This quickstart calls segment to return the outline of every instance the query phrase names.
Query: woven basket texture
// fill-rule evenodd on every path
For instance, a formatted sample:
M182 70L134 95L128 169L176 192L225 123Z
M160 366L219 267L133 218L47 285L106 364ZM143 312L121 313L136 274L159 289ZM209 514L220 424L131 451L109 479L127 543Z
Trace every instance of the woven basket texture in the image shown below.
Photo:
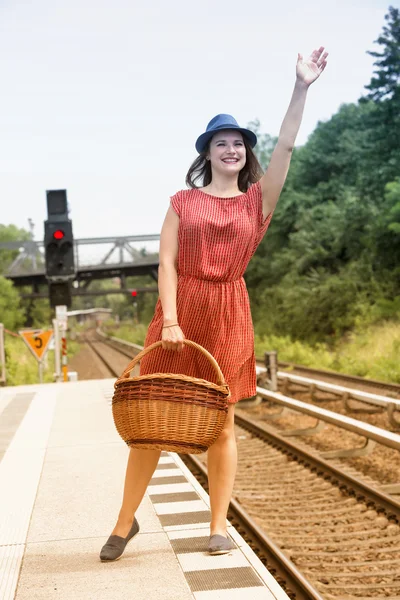
M206 380L173 373L160 373L131 377L129 373L144 355L162 345L161 341L149 346L137 355L129 364L122 375L115 383L115 390L112 402L112 409L115 426L119 434L129 447L144 449L156 449L184 453L197 454L206 451L217 439L223 428L228 410L229 389L215 359L201 346L189 340L183 342L194 347L207 356L216 371L217 384Z

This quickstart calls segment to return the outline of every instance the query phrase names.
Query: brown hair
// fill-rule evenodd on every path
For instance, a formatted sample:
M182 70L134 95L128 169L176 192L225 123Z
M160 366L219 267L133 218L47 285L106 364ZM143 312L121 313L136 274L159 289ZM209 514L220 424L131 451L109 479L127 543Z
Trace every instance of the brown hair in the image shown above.
M186 176L186 185L191 188L195 188L204 187L210 184L212 180L211 162L206 157L209 151L210 141L206 147L194 161L190 167ZM238 180L238 186L241 192L246 193L250 185L258 181L264 173L259 163L257 158L244 135L243 140L246 150L246 164L239 173Z

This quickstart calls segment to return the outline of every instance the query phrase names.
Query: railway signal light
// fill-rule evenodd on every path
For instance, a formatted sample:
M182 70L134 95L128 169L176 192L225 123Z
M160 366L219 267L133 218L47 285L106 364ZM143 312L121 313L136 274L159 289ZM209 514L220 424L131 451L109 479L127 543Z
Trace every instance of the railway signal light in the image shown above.
M46 276L49 281L65 281L73 278L75 274L74 261L74 250L73 241L72 222L68 217L68 211L66 194L66 190L52 190L47 192L47 200L48 218L45 222L45 234L44 238L45 250Z
M72 227L72 222L68 215L68 211L66 190L51 190L47 192L47 205L48 217L44 224L45 273L49 284L49 297L51 306L64 305L70 306L71 302L71 282L74 278L75 274L74 253L74 241Z
M62 223L62 230L59 223L53 223L49 220L45 222L45 251L46 273L47 278L60 281L74 277L75 272L74 265L74 251L73 242L72 223L70 220Z
M62 240L65 236L64 230L58 229L53 233L53 238L56 240Z

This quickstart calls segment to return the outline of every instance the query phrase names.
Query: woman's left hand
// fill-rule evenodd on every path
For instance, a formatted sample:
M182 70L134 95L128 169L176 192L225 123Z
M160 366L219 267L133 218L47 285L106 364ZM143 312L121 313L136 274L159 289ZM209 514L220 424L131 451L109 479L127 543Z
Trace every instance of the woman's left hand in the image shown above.
M324 47L320 47L319 49L315 49L307 60L303 61L303 56L299 53L296 69L297 80L299 80L308 86L317 79L326 67L328 52L324 52Z

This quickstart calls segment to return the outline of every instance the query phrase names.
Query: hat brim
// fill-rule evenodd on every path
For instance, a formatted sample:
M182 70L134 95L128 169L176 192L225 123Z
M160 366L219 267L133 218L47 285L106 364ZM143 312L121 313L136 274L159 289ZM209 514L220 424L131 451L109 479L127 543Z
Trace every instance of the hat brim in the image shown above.
M203 152L207 144L210 140L218 131L225 130L236 130L240 131L247 140L253 149L257 143L257 136L250 130L243 128L232 126L225 126L218 127L212 130L213 131L206 132L199 136L197 140L195 145L196 149L199 153Z

